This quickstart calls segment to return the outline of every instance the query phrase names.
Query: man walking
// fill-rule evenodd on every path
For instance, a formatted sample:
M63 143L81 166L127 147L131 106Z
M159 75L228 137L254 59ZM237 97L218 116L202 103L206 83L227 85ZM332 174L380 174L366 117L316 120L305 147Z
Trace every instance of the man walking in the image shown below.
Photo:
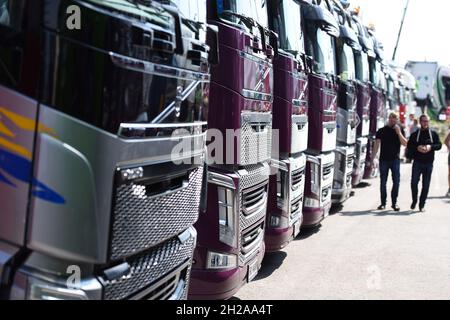
M373 162L381 146L380 165L380 174L381 182L380 186L381 200L381 204L378 208L378 210L386 210L387 194L386 186L390 170L392 172L393 188L391 193L392 203L392 209L398 212L400 209L397 202L400 184L400 155L401 145L406 146L408 141L405 137L404 131L398 123L399 119L397 113L390 113L388 124L377 132L372 161Z
M420 212L424 212L430 186L433 169L433 165L435 158L435 152L443 148L438 134L429 128L430 121L429 117L423 114L420 119L421 130L418 131L411 135L408 144L408 148L410 151L414 160L412 172L411 186L412 194L412 201L411 210L415 210L418 202L418 186L421 176L422 178L422 190L420 198L419 207Z

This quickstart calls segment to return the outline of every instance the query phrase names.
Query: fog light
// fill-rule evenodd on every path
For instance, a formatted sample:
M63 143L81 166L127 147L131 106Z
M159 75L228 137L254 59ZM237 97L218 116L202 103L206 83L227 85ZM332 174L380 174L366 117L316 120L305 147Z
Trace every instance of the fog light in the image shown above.
M343 188L343 184L342 183L338 181L334 181L333 184L333 189L338 190L342 189Z
M237 256L235 255L224 254L213 252L208 252L207 268L210 269L225 269L237 267Z
M310 198L305 198L304 205L304 207L311 208L318 208L320 207L320 203L319 200Z
M270 227L275 228L280 227L281 221L280 217L276 216L271 216L270 219Z

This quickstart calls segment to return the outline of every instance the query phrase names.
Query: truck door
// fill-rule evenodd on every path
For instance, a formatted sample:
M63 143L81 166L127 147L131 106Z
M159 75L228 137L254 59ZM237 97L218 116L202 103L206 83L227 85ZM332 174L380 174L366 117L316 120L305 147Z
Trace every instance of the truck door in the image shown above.
M27 17L32 5L34 8L39 1L23 0L0 0L0 239L19 245L23 245L25 236L26 219L32 176L33 146L37 124L37 84L39 63L38 37L32 32L33 24ZM38 19L39 11L34 11L32 20Z

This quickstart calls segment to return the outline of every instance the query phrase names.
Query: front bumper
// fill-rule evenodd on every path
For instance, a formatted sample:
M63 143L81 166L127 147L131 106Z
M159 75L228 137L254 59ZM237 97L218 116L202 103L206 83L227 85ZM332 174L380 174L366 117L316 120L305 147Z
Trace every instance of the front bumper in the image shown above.
M37 253L32 253L24 265L16 273L11 291L10 299L17 300L156 300L183 300L187 298L193 253L196 241L196 232L194 228L190 228L178 236L167 241L135 257L128 258L112 266L80 266L46 257Z
M303 222L302 227L305 228L313 228L318 226L329 214L331 207L331 202L329 203L324 205L323 207L309 208L304 207L303 210Z
M283 249L293 240L299 235L301 227L303 223L303 217L291 226L287 228L271 228L266 229L265 240L266 248L266 252L275 252Z
M334 205L341 204L348 200L350 197L352 190L351 188L346 188L344 189L340 189L336 190L336 189L333 190L332 199L332 204Z
M190 286L188 298L190 300L226 300L234 296L244 285L252 280L250 277L250 269L255 262L259 271L265 252L265 245L263 240L259 247L257 254L249 261L232 269L222 270L192 269L191 276L192 281ZM207 251L200 248L198 248L199 251Z

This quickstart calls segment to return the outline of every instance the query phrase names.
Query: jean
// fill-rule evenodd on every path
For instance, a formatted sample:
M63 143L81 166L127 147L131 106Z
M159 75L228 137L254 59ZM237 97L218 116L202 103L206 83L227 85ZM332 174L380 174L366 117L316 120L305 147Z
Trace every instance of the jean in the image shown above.
M386 187L390 169L392 171L393 187L391 194L392 201L392 205L396 205L398 197L400 184L400 160L394 160L392 161L380 161L380 173L381 183L380 187L381 199L381 204L386 206L387 196L387 192Z
M418 184L422 175L422 190L419 204L420 208L424 208L428 197L433 169L433 163L423 163L416 161L414 161L412 172L411 186L413 203L417 204L418 198Z

